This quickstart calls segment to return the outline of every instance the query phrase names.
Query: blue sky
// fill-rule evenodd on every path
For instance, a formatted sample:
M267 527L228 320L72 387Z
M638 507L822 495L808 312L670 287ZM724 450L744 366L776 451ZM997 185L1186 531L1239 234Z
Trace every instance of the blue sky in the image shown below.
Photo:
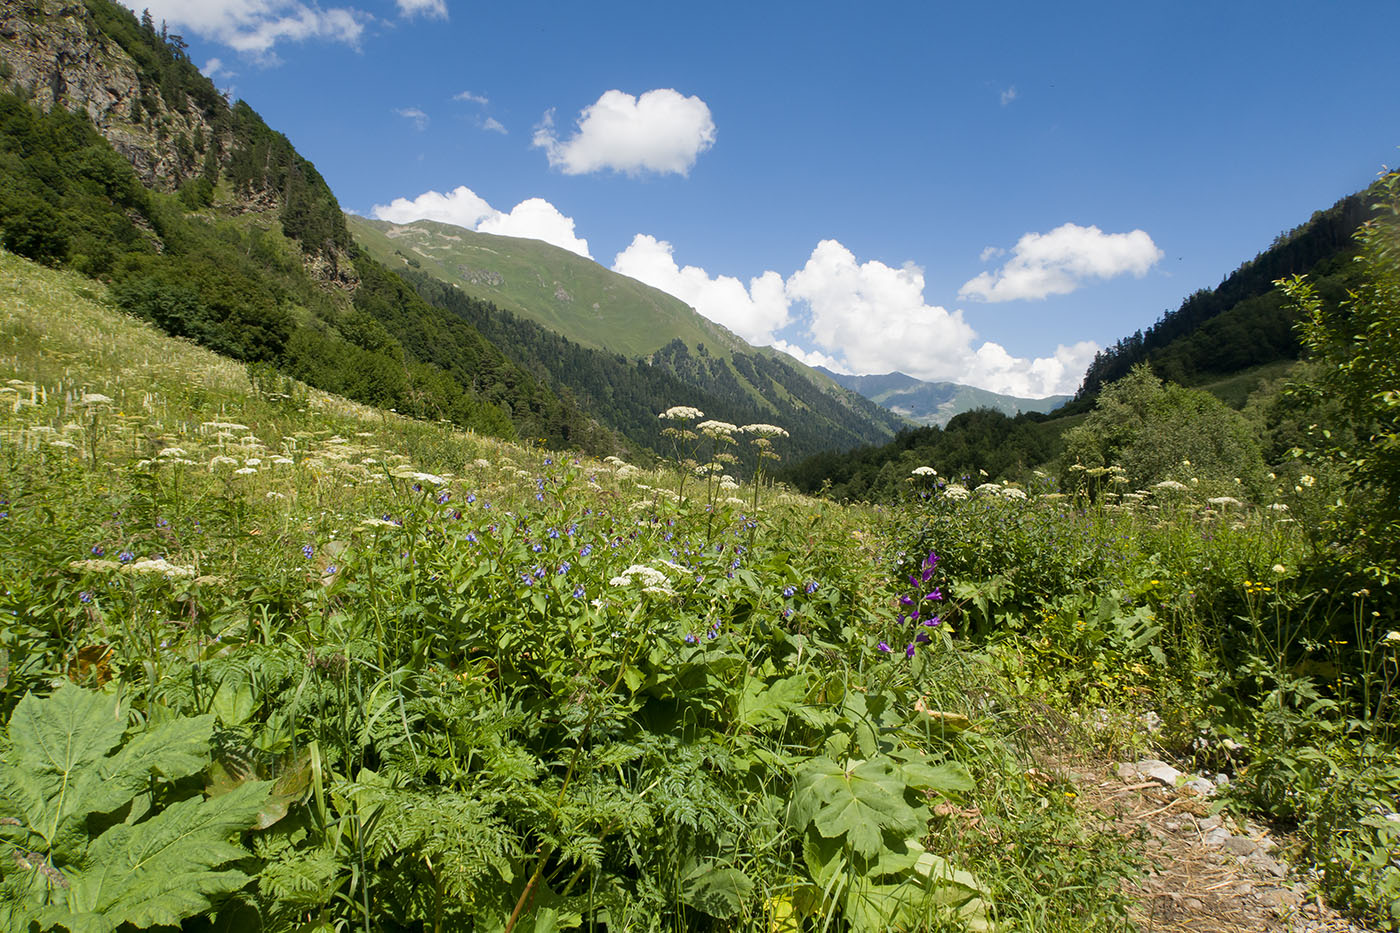
M1148 325L1196 289L1211 286L1284 232L1400 161L1400 108L1388 38L1400 33L1400 3L875 3L858 10L848 3L469 3L447 0L154 0L148 8L186 38L195 64L258 111L315 163L347 210L397 220L424 215L492 232L545 238L672 292L748 339L856 373L894 370L1035 396L1073 390L1094 350Z

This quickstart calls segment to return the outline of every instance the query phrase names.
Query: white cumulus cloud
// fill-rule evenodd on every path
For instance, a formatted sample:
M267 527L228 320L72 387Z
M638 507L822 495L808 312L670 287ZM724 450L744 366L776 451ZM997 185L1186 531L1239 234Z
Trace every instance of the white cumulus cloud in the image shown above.
M1020 396L1041 396L1074 392L1097 347L1091 342L1059 347L1051 357L1031 359L1013 357L1000 345L987 341L975 346L976 334L961 313L925 302L923 271L911 263L897 269L875 260L862 263L837 240L824 240L818 244L803 267L786 280L786 295L792 301L805 303L810 312L805 331L815 349L792 354L810 363L818 353L829 369L858 373L880 373L897 370L928 381L953 381Z
M482 129L493 132L499 133L503 135L508 135L508 129L493 117L487 117L481 124Z
M484 106L489 104L489 99L483 95L477 94L469 90L465 90L455 95L452 99L458 101L476 103Z
M448 13L445 0L395 0L401 15L408 17L423 15L430 18L447 19Z
M567 174L585 174L609 169L631 175L645 173L688 175L698 156L715 144L716 128L708 105L697 96L686 97L672 89L654 89L635 97L619 90L608 90L580 113L575 134L562 142L555 134L552 112L547 113L535 132L532 145L545 149L550 165Z
M590 258L587 240L575 236L575 221L570 217L563 215L552 203L540 198L529 198L516 205L508 214L496 212L481 221L475 229L486 233L542 240L568 250L586 258Z
M315 40L340 42L356 46L370 17L361 11L346 7L324 8L317 3L308 3L301 0L143 0L139 8L148 9L156 22L165 21L172 30L189 30L205 38L228 46L237 51L265 61L275 61L274 46L283 41L297 42Z
M1005 107L1018 98L1018 93L1015 85L1012 85L1000 93L1000 100L1001 106Z
M1138 229L1127 233L1105 234L1096 226L1083 227L1067 222L1048 233L1027 233L1021 237L1011 251L1011 258L998 270L984 272L962 285L958 297L990 302L1044 298L1050 295L1070 294L1090 279L1106 279L1125 274L1141 277L1165 255L1145 231ZM983 250L984 259L993 254Z
M445 194L430 190L413 199L396 198L387 205L375 205L370 212L373 217L396 223L406 223L423 218L488 233L542 240L590 259L587 240L576 236L574 220L563 214L547 200L531 198L519 203L508 213L499 211L466 186L460 186Z
M722 275L712 277L702 268L688 265L680 268L674 259L672 244L645 234L637 234L630 245L615 257L612 269L673 295L695 308L699 313L732 331L751 344L766 345L774 342L774 332L790 322L783 278L777 272L769 271L751 279L747 288L738 278Z

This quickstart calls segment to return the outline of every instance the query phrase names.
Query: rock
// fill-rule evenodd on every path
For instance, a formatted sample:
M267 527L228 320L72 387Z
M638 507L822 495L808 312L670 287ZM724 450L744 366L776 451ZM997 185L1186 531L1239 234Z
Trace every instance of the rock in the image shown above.
M1214 814L1198 822L1198 827L1203 831L1210 831L1222 826L1222 819L1218 814Z
M1258 844L1251 838L1240 836L1231 836L1223 840L1223 847L1228 853L1239 856L1248 856L1258 851Z
M1202 841L1203 845L1214 848L1221 846L1229 839L1233 838L1229 831L1218 825L1206 833Z
M1173 833L1179 832L1181 829L1181 823L1177 821L1168 821L1164 824L1166 830Z
M1216 792L1216 787L1211 781L1198 777L1185 782L1182 789L1197 796L1206 797L1212 796Z
M1141 760L1132 766L1137 776L1153 780L1167 787L1173 788L1177 787L1178 779L1182 777L1182 772L1160 760L1155 759Z

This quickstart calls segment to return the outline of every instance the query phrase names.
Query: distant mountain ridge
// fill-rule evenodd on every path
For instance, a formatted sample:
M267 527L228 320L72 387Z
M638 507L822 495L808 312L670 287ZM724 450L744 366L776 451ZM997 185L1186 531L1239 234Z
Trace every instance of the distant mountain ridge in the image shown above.
M633 442L654 451L669 450L655 414L679 403L701 408L709 418L737 423L768 422L791 431L784 448L794 457L886 441L910 423L821 372L770 348L755 348L673 296L557 246L535 240L487 234L424 219L400 224L347 215L346 223L362 249L406 279L426 300L467 320L521 365Z
M924 425L943 427L958 414L979 409L990 409L1012 416L1025 412L1049 413L1070 400L1070 395L1057 395L1039 399L1018 397L951 382L927 382L897 371L885 374L860 375L842 374L818 367L821 371L839 384L914 422Z
M592 260L543 241L478 232L436 221L420 220L399 224L346 214L347 227L364 249L392 270L416 269L460 289L466 294L525 317L584 346L641 358L678 338L691 348L701 345L723 357L735 350L750 351L749 346L734 334L707 319L670 294L613 271Z

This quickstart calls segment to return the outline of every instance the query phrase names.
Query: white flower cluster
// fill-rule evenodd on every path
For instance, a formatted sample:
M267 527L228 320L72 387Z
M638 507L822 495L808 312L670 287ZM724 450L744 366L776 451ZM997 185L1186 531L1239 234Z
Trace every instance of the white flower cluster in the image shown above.
M943 491L944 497L954 500L966 500L970 495L969 490L963 485L954 483L947 485Z
M610 585L617 586L631 586L637 579L642 583L644 592L658 593L666 595L674 595L669 586L671 580L665 573L650 566L633 564L624 570L622 574L614 577L610 580Z
M1155 490L1168 491L1184 491L1188 489L1186 485L1173 480L1164 480L1151 487Z
M120 572L129 574L136 573L160 573L168 578L183 577L194 577L195 573L194 569L171 564L163 558L155 558L136 561L122 566Z
M726 437L739 432L739 429L735 424L720 421L710 420L697 424L696 429L703 433L712 437Z
M448 480L444 477L428 473L405 470L393 472L394 477L405 479L410 479L420 483L428 483L433 485L440 486L447 484Z
M666 420L695 420L703 417L703 412L696 408L689 406L674 406L659 415L659 418Z
M789 433L783 428L768 424L758 423L743 426L740 430L746 433L766 438L783 437L789 437Z
M911 471L911 475L919 477L926 476L936 476L937 472L935 469L929 466L920 466L915 468Z

